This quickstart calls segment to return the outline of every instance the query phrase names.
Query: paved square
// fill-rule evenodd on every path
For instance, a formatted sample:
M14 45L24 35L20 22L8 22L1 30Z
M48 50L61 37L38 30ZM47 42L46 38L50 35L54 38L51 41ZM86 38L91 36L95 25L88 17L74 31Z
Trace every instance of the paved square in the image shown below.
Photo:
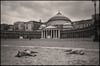
M8 39L6 40L2 40L1 43L2 47L1 45L1 64L4 65L98 65L99 63L99 43L97 42L93 42L90 40L64 40L66 39L62 40L46 40L48 39L44 40L39 39L25 40ZM30 49L34 51L37 51L38 52L36 57L24 57L18 58L14 56L17 54L18 50L23 50L26 49ZM85 54L85 55L66 54L64 51L67 49L65 48L77 48L75 49L80 48L80 49L84 48ZM60 48L54 48L56 47L62 47ZM50 48L51 47L53 48ZM63 49L64 48L66 49ZM89 50L90 49L92 50Z

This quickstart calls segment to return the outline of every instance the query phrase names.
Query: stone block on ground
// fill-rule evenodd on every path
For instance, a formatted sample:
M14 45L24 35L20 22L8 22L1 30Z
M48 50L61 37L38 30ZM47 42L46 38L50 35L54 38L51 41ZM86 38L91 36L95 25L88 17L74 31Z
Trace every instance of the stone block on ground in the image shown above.
M84 55L86 53L82 50L76 50L72 49L68 49L64 51L69 54L75 54Z
M17 55L14 57L21 57L26 56L30 56L34 57L38 55L34 54L35 53L39 53L37 52L28 50L28 49L23 50L25 51L18 51Z

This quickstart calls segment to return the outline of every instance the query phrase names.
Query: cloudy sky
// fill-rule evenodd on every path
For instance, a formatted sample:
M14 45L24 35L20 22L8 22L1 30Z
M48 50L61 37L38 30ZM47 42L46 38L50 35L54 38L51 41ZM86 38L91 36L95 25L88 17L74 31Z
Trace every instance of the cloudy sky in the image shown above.
M91 18L91 16L94 12L94 9L93 2L89 1L2 1L1 4L1 23L13 24L14 22L19 21L26 21L24 22L28 21L33 20L39 21L40 19L44 22L45 22L53 16L57 14L56 13L58 12L59 9L61 13L65 16L69 18L73 21L82 20ZM99 3L97 0L97 14L99 11Z

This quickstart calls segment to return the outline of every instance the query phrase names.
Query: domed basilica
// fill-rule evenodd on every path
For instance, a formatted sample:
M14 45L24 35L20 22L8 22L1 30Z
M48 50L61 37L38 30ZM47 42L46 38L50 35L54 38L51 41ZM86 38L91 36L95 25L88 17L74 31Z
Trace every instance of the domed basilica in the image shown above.
M67 17L63 15L59 12L55 15L56 16L51 17L46 23L41 25L40 27L42 27L39 29L42 29L42 33L41 38L60 38L60 30L72 30L73 28L73 26L71 20Z
M64 16L59 12L58 13L47 21L45 25L44 24L40 26L44 26L44 27L40 29L63 29L61 28L66 29L68 30L73 29L72 23L70 19Z

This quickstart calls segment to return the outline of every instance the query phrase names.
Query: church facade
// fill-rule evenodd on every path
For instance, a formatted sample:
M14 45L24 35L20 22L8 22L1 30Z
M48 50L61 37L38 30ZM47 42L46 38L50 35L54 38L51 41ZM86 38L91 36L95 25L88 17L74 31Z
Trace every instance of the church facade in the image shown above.
M89 27L89 26L93 25L93 21L90 19L90 23L88 19L88 22L86 23L83 22L83 25L81 21L81 24L79 24L80 25L80 27L78 27L78 24L77 23L79 23L79 22L72 22L69 18L63 15L62 15L62 13L58 12L55 16L52 17L45 24L42 24L39 29L41 30L41 39L47 39L47 38L51 38L51 39L59 39L62 38L62 32L64 32L64 31L66 32L66 36L68 36L69 34L67 34L68 32L72 32L70 34L72 34L72 33L74 34L75 33L75 30L78 30L79 28L83 29L83 28ZM78 27L77 29L76 27ZM89 22L89 23L88 22ZM81 31L80 32L81 32ZM79 32L78 33L79 33Z
M59 39L60 37L60 33L61 35L60 31L63 30L72 30L73 28L73 27L72 23L70 19L64 16L63 16L59 11L56 15L51 18L44 24L40 26L41 32L41 36L42 40L44 38L50 38ZM43 26L43 27L42 28L42 26Z

